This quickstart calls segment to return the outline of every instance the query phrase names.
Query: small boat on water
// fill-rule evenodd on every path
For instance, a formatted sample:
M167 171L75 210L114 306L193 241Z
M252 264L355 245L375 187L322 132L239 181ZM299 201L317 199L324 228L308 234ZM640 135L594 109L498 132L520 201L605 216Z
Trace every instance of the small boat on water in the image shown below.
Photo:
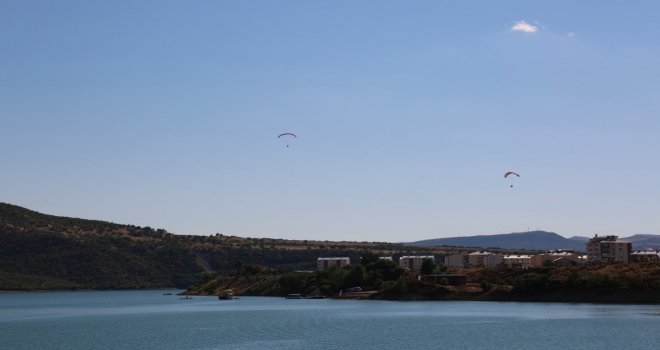
M234 295L233 290L231 289L225 289L227 290L223 290L218 296L218 299L223 300L229 300L238 299L238 297Z
M193 299L192 297L188 295L189 296L186 296L179 299L183 300L189 300Z
M301 294L297 293L292 293L294 294L288 294L286 297L286 299L303 299L303 296Z

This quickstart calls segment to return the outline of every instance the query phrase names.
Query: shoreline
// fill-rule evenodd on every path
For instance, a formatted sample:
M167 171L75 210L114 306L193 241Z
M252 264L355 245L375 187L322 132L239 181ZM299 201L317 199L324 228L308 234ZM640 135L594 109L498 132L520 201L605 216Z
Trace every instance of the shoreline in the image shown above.
M623 296L619 294L607 294L596 296L588 296L566 295L562 296L555 294L522 296L518 295L495 295L491 296L479 295L471 296L449 295L441 297L431 297L415 293L408 293L400 296L386 295L376 291L365 291L361 292L345 293L341 295L328 296L323 299L340 300L355 300L368 301L372 300L400 302L441 302L445 301L460 302L501 302L524 303L591 304L616 305L656 305L660 304L657 296L647 299L640 295L630 296ZM0 290L0 294L33 293L91 292L118 292L141 291L181 291L172 295L179 296L217 297L218 295L190 293L184 290L178 289L156 288L158 289L101 289L49 290ZM286 296L276 295L255 295L243 294L238 297L247 297L286 298ZM318 298L304 298L300 300L313 300Z

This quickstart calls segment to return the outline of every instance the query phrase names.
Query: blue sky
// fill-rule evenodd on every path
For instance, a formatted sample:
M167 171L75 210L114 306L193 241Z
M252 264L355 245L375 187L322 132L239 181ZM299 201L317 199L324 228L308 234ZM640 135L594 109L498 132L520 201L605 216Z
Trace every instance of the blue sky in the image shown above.
M0 200L50 214L156 227L180 234L228 234L253 237L396 242L463 235L494 234L540 229L571 235L660 233L660 76L659 5L652 1L159 1L4 1L0 4ZM284 131L298 134L295 140L276 139ZM518 172L521 178L503 179L509 169Z

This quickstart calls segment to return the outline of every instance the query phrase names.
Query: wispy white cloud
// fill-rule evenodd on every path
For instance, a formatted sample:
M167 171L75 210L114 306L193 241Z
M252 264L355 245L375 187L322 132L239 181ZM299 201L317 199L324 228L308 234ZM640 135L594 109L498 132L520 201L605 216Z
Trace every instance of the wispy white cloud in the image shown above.
M534 33L538 31L539 27L526 22L527 21L518 21L520 22L516 22L514 26L509 30L514 31L518 31L528 33Z

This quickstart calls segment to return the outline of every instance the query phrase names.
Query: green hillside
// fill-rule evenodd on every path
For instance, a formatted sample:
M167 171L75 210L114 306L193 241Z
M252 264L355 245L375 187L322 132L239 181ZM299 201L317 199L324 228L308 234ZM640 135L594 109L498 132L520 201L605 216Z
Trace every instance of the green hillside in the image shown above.
M443 252L438 250L405 247L387 243L367 242L298 241L290 240L247 238L220 235L206 236L176 235L161 229L117 224L108 222L47 215L6 203L0 203L0 290L69 289L117 289L186 287L210 275L232 273L238 264L246 268L252 265L262 265L281 272L315 269L316 258L322 256L347 256L356 262L365 250L395 255L418 253L430 254Z
M105 289L124 288L146 288L184 286L192 282L203 269L195 263L195 253L187 248L182 239L163 230L116 224L106 222L46 215L15 206L2 203L0 207L0 289L54 289L101 288Z

